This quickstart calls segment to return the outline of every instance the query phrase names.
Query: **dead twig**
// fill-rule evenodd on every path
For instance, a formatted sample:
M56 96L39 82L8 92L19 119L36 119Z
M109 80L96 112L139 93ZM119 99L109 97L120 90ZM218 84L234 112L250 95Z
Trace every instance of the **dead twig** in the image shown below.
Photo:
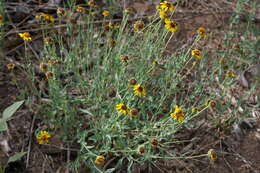
M28 168L30 159L31 148L32 142L32 137L35 121L36 117L37 116L33 115L33 119L31 123L30 134L29 138L29 142L27 154L26 164L26 168Z

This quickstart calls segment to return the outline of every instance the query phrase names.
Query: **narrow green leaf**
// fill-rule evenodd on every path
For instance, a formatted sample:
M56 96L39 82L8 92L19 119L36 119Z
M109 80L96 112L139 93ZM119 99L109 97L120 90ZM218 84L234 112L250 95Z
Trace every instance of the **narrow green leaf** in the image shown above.
M104 172L107 173L111 173L115 171L115 168L111 168L109 169L108 169Z
M81 112L86 113L92 116L94 115L89 111L85 109L79 109Z
M0 119L0 132L8 130L8 126L7 125L6 120L2 119Z
M27 152L20 152L18 153L17 153L9 158L8 161L8 163L17 161L18 160L22 158Z
M18 109L24 102L24 100L16 102L15 103L5 109L3 113L3 119L8 120Z

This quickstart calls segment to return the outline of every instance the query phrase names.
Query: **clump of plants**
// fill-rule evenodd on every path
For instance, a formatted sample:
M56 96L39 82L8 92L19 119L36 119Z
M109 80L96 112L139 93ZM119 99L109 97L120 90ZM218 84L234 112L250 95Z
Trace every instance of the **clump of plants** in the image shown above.
M209 56L200 42L207 41L208 34L205 28L200 27L196 30L191 44L182 49L168 53L172 38L182 30L179 23L174 19L174 14L178 9L171 1L164 1L158 4L156 15L145 19L132 20L133 11L129 8L122 10L122 20L116 20L112 18L114 12L109 9L100 9L94 1L90 0L85 5L76 5L72 3L70 8L66 9L58 8L56 18L48 14L40 14L35 16L41 25L44 42L43 58L37 63L40 76L31 73L35 86L39 90L34 90L34 94L41 100L38 116L48 127L44 129L39 129L35 136L40 145L51 141L53 135L59 135L67 146L79 146L77 158L71 165L75 172L82 165L96 172L110 172L124 167L130 172L133 164L141 164L152 162L156 159L191 158L208 156L213 161L218 160L213 148L207 153L199 155L192 155L192 152L177 154L171 148L173 144L182 143L175 138L175 134L185 128L196 126L196 119L203 118L202 113L209 111L215 114L221 114L227 107L221 103L221 95L217 97L215 93L210 93L209 88L219 84L227 86L232 84L237 76L233 69L224 68L224 59L217 59L209 66ZM48 31L48 27L52 26L55 22L61 24L66 17L66 27L58 28L57 33ZM26 47L34 37L28 32L18 34L25 42ZM8 69L13 70L15 64L7 64ZM41 83L43 87L38 87L36 83ZM27 63L30 64L30 57L27 57ZM28 66L28 68L34 69L35 67Z

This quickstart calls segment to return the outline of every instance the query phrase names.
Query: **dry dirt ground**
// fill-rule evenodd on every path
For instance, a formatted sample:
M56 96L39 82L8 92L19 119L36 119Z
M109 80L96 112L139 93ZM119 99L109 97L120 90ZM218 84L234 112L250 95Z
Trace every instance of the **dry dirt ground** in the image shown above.
M181 153L187 151L193 151L194 155L206 153L211 148L215 149L218 157L217 161L212 162L207 158L203 158L182 160L178 159L170 160L157 160L152 164L134 166L133 172L138 172L189 173L260 173L260 118L256 116L250 119L250 123L241 122L238 126L245 132L239 135L233 132L234 128L233 126L224 127L224 123L217 127L213 127L205 121L196 130L183 129L181 133L177 135L177 139L190 141L180 145L172 146ZM58 138L53 139L51 143L47 145L38 145L32 136L35 129L42 125L40 120L32 118L33 114L32 109L24 106L15 115L8 123L9 127L9 131L1 134L0 140L7 140L11 149L7 153L3 145L0 152L0 163L3 163L8 157L16 152L26 151L30 150L30 157L25 156L19 161L10 164L6 169L6 173L18 173L23 172L34 173L38 172L51 173L58 173L69 172L66 168L67 155L67 149L58 147L54 144L60 143ZM179 7L176 18L181 25L182 32L178 34L176 40L182 45L194 34L194 30L201 26L207 28L208 32L214 33L207 48L218 49L223 45L224 35L228 28L230 16L234 10L235 4L235 0L228 1L222 0L218 1L210 0L194 1L187 1ZM0 75L0 110L1 112L9 105L20 98L17 97L23 92L29 91L25 88L31 85L26 77L19 69L15 69L13 75L6 69L5 64L11 61L20 62L23 54L22 43L18 41L15 34L10 34L8 38L5 38L5 48L2 54L6 59L1 62ZM147 14L150 14L155 5L150 1L138 1L125 2L124 6L131 6L136 9L137 17ZM8 8L18 6L19 3L26 3L26 1L19 1L11 0L7 2ZM10 24L9 29L13 29L18 22L11 17L16 14L11 12L9 18L14 20ZM20 23L18 29L26 24L26 14L18 17L25 19L21 26ZM173 50L179 45L170 44L169 51ZM76 157L76 152L71 151L71 158ZM82 168L81 172L89 172ZM126 172L124 169L118 172Z

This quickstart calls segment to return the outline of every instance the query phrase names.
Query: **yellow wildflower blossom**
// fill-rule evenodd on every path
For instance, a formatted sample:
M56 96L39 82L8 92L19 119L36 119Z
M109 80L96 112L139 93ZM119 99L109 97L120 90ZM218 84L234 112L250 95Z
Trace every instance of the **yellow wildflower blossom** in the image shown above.
M171 12L175 10L175 6L169 1L164 1L160 3L157 7L158 10L168 11L172 11Z
M45 75L47 79L50 79L55 75L51 72L49 71L45 73Z
M158 147L159 143L159 141L158 140L154 138L153 140L152 138L151 145L154 149L155 148Z
M45 63L41 63L40 65L40 69L42 72L46 72L48 69L48 65Z
M236 77L236 74L234 72L228 71L227 70L226 75L229 77Z
M66 13L64 9L62 8L58 8L56 13L57 13L58 16L66 16Z
M94 0L90 0L87 2L88 6L93 7L96 5L95 1Z
M140 97L143 95L146 95L147 93L145 88L144 88L139 84L135 85L133 87L134 94Z
M76 11L80 13L83 13L85 11L84 7L83 7L79 5L77 6L76 7Z
M6 65L7 69L9 70L13 70L15 68L15 64L14 63L10 63Z
M108 10L104 10L102 13L103 16L106 17L110 15L110 12Z
M125 10L124 8L124 13L129 13L127 14L134 13L134 9L132 8L126 8Z
M36 15L35 18L38 19L43 19L48 22L54 23L54 17L52 15L41 13L43 14Z
M216 161L217 160L217 156L215 150L214 149L210 149L207 154L208 154L209 159L213 161Z
M139 147L138 145L137 152L137 153L143 156L145 153L145 149L144 145L140 145Z
M203 38L207 37L206 36L206 32L205 28L201 27L200 27L197 29L197 33Z
M128 63L129 59L130 58L126 55L123 55L120 57L122 62L126 64Z
M105 157L102 155L98 156L97 156L95 160L95 164L98 165L104 165L105 161Z
M180 124L181 123L184 121L185 116L182 110L182 108L176 105L175 108L175 109L174 113L172 113L169 115L173 117L173 120L178 120Z
M194 61L192 64L192 66L195 66L197 63L197 61Z
M201 59L201 54L200 50L196 49L194 49L194 51L193 49L191 53L192 55L193 56L198 59Z
M135 32L139 32L143 30L145 25L143 21L139 20L140 21L136 21L134 24L134 30Z
M22 33L18 33L18 35L22 38L23 38L24 41L31 41L32 39L30 35L30 33L26 32Z
M49 138L51 137L49 133L46 131L40 131L37 137L36 138L39 144L44 144L49 142Z
M161 19L165 19L169 18L169 15L167 11L160 10L159 13Z
M113 48L116 46L116 41L112 39L113 40L108 40L109 45Z
M167 29L171 32L176 32L179 28L179 26L177 22L175 21L165 20L165 28Z
M127 105L125 104L117 104L115 109L120 113L123 113L125 116L128 112L129 114L129 109Z
M48 62L49 65L54 65L59 64L59 61L56 59L52 59L54 58L48 60Z

